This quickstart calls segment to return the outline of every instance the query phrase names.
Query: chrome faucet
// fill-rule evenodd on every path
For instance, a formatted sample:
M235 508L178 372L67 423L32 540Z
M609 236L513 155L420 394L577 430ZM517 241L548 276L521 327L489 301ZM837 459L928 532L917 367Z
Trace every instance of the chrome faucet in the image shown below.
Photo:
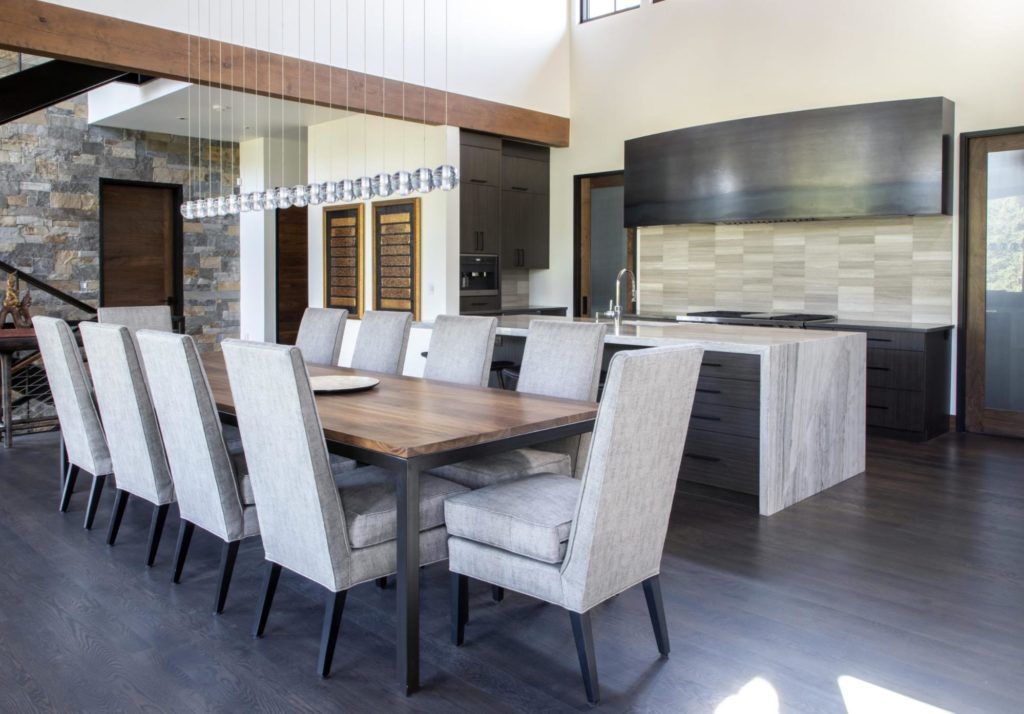
M627 274L630 276L632 288L631 295L631 300L635 305L637 298L637 289L636 278L633 272L627 268L622 268L616 276L615 297L615 302L605 314L605 317L613 318L618 327L622 316L621 291L622 279Z

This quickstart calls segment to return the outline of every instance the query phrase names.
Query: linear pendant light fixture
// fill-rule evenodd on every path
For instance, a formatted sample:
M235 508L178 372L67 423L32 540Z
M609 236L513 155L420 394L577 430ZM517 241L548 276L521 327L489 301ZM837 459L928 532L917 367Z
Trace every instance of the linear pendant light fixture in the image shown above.
M283 207L327 204L339 201L348 202L355 200L365 201L394 194L405 196L412 193L425 194L437 189L447 191L455 189L459 183L458 169L445 162L433 169L425 165L413 170L388 171L386 165L372 178L366 173L367 147L367 88L369 75L367 61L367 34L368 19L367 6L364 0L363 11L363 112L364 116L363 137L363 174L355 179L347 178L287 186L283 184L265 191L243 192L240 186L236 194L233 180L229 194L215 197L209 192L213 166L208 166L205 198L195 196L190 149L189 154L189 200L180 205L180 212L186 220L223 217L251 211L272 210ZM385 32L387 20L387 0L378 0L381 8L381 96L380 103L382 155L386 163L386 139L388 108L386 102L386 88L387 82ZM201 52L202 48L201 25L197 23L196 46L200 49L195 76L191 72L193 52L191 26L190 22L187 34L189 66L189 141L191 146L192 115L191 82L196 81L199 85L198 97L202 99ZM422 0L423 36L423 83L422 88L423 158L426 159L427 133L427 41L428 1ZM448 124L448 0L443 1L444 34L443 39L444 125ZM402 63L402 77L401 117L406 122L405 95L405 30L406 0L399 0L401 7ZM207 14L207 74L208 102L212 105L213 84L212 80L213 30ZM316 50L316 0L312 0L314 32L312 61L314 66L313 83L313 117L318 116L317 75L315 68L318 58ZM351 65L348 50L348 0L345 3L346 24L346 109L350 111L349 92ZM219 97L223 105L223 27L218 29ZM281 41L281 91L284 92L284 24L282 20L277 24L282 28ZM282 95L281 120L281 168L283 173L284 155L284 100ZM213 117L210 111L207 144L208 162L212 155ZM256 130L259 131L259 74L257 61L256 66ZM197 105L200 127L198 137L200 174L202 166L201 106ZM270 135L270 105L269 76L267 76L267 130ZM246 47L245 19L243 16L241 50L244 63ZM333 52L329 51L329 83L333 90ZM301 22L297 39L299 43L299 82L302 74L301 43ZM229 27L234 21L234 2L229 2L228 7L230 16ZM221 117L218 144L223 150L223 130ZM401 153L403 163L405 159L405 134L403 128ZM232 52L231 83L234 87L234 58L237 53ZM253 45L258 48L258 17ZM269 28L272 23L267 17L267 44L269 52ZM201 17L201 0L197 0L197 16ZM297 117L301 126L302 113L299 107ZM244 64L241 84L246 82ZM333 91L328 102L333 109ZM352 161L346 160L346 168L350 170ZM351 151L346 139L346 154ZM223 166L219 175L223 184ZM229 32L229 40L234 40L234 34ZM244 15L246 4L243 0L242 7ZM234 139L233 125L229 128ZM283 3L278 7L283 14ZM232 165L231 174L236 173ZM220 22L223 16L218 12ZM259 0L256 5L258 13Z

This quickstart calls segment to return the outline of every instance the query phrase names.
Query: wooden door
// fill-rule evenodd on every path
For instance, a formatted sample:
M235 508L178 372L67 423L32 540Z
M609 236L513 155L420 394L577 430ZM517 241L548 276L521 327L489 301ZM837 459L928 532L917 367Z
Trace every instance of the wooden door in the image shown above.
M276 306L277 342L283 344L294 344L303 313L308 304L308 209L293 207L276 211L276 259L277 269L276 292Z
M614 279L620 269L627 267L636 275L636 229L624 227L622 192L624 185L623 173L616 173L577 177L575 226L576 242L574 274L576 287L574 303L576 316L593 316L594 312L607 310L609 301L614 299ZM636 306L631 299L632 287L627 278L623 284L622 309L626 314L635 312Z
M965 426L968 431L1024 437L1024 132L966 138L967 187L965 191L966 261L963 320L964 338L964 363L960 375L965 386L961 406L965 411Z
M107 181L100 181L100 306L132 306L170 304L175 315L181 315L182 289L182 273L181 222L178 207L181 201L181 186Z

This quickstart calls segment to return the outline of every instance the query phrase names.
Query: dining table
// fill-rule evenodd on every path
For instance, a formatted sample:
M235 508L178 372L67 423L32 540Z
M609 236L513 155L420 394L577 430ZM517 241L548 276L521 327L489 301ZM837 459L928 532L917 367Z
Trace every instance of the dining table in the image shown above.
M598 406L596 402L577 401L405 376L399 376L331 366L307 364L309 376L334 375L367 376L381 380L375 388L357 393L316 394L316 401L328 451L392 471L396 478L397 554L397 589L396 638L398 683L410 695L419 688L419 480L421 473L441 466L593 431ZM234 405L222 352L208 352L202 357L216 405L223 421L234 424Z

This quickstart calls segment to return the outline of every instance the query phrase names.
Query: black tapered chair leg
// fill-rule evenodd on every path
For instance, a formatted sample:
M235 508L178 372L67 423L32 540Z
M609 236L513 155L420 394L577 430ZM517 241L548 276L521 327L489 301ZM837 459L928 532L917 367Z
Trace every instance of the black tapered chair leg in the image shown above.
M325 678L329 676L343 613L347 590L338 592L328 591L325 603L325 609L318 662L318 669L320 676Z
M66 475L64 479L64 485L61 496L59 507L59 512L66 512L68 508L71 497L73 493L79 470L79 467L73 464L69 464Z
M279 564L268 562L263 586L258 603L256 620L254 624L252 633L254 638L259 638L263 636L276 589L282 568Z
M63 431L60 432L59 447L59 491L62 495L63 493L68 468L70 464L69 457L63 435Z
M115 489L115 500L107 532L106 543L111 546L115 544L119 529L129 497L128 492L120 489Z
M150 528L148 553L146 563L147 567L152 567L155 561L156 556L170 504L164 504L154 507Z
M646 580L642 584L659 652L663 656L668 656L670 652L670 645L660 585L660 576L655 576Z
M382 589L386 589L388 585L388 579L387 575L382 577L378 578L375 582L378 588Z
M503 601L505 594L505 589L499 586L493 585L491 586L492 600L495 602L499 602Z
M590 612L577 613L569 611L570 617L584 684L588 701L593 704L598 703L600 697Z
M107 476L105 475L94 475L86 511L84 522L84 527L87 531L92 529L96 513L103 490Z
M220 566L220 570L217 593L214 610L215 614L219 614L223 613L237 555L241 541L224 542Z
M175 584L180 583L185 563L195 528L194 524L181 518L175 553L175 562L172 580Z
M468 576L452 572L450 576L451 622L451 640L454 645L461 646L464 642L465 626L468 620Z

